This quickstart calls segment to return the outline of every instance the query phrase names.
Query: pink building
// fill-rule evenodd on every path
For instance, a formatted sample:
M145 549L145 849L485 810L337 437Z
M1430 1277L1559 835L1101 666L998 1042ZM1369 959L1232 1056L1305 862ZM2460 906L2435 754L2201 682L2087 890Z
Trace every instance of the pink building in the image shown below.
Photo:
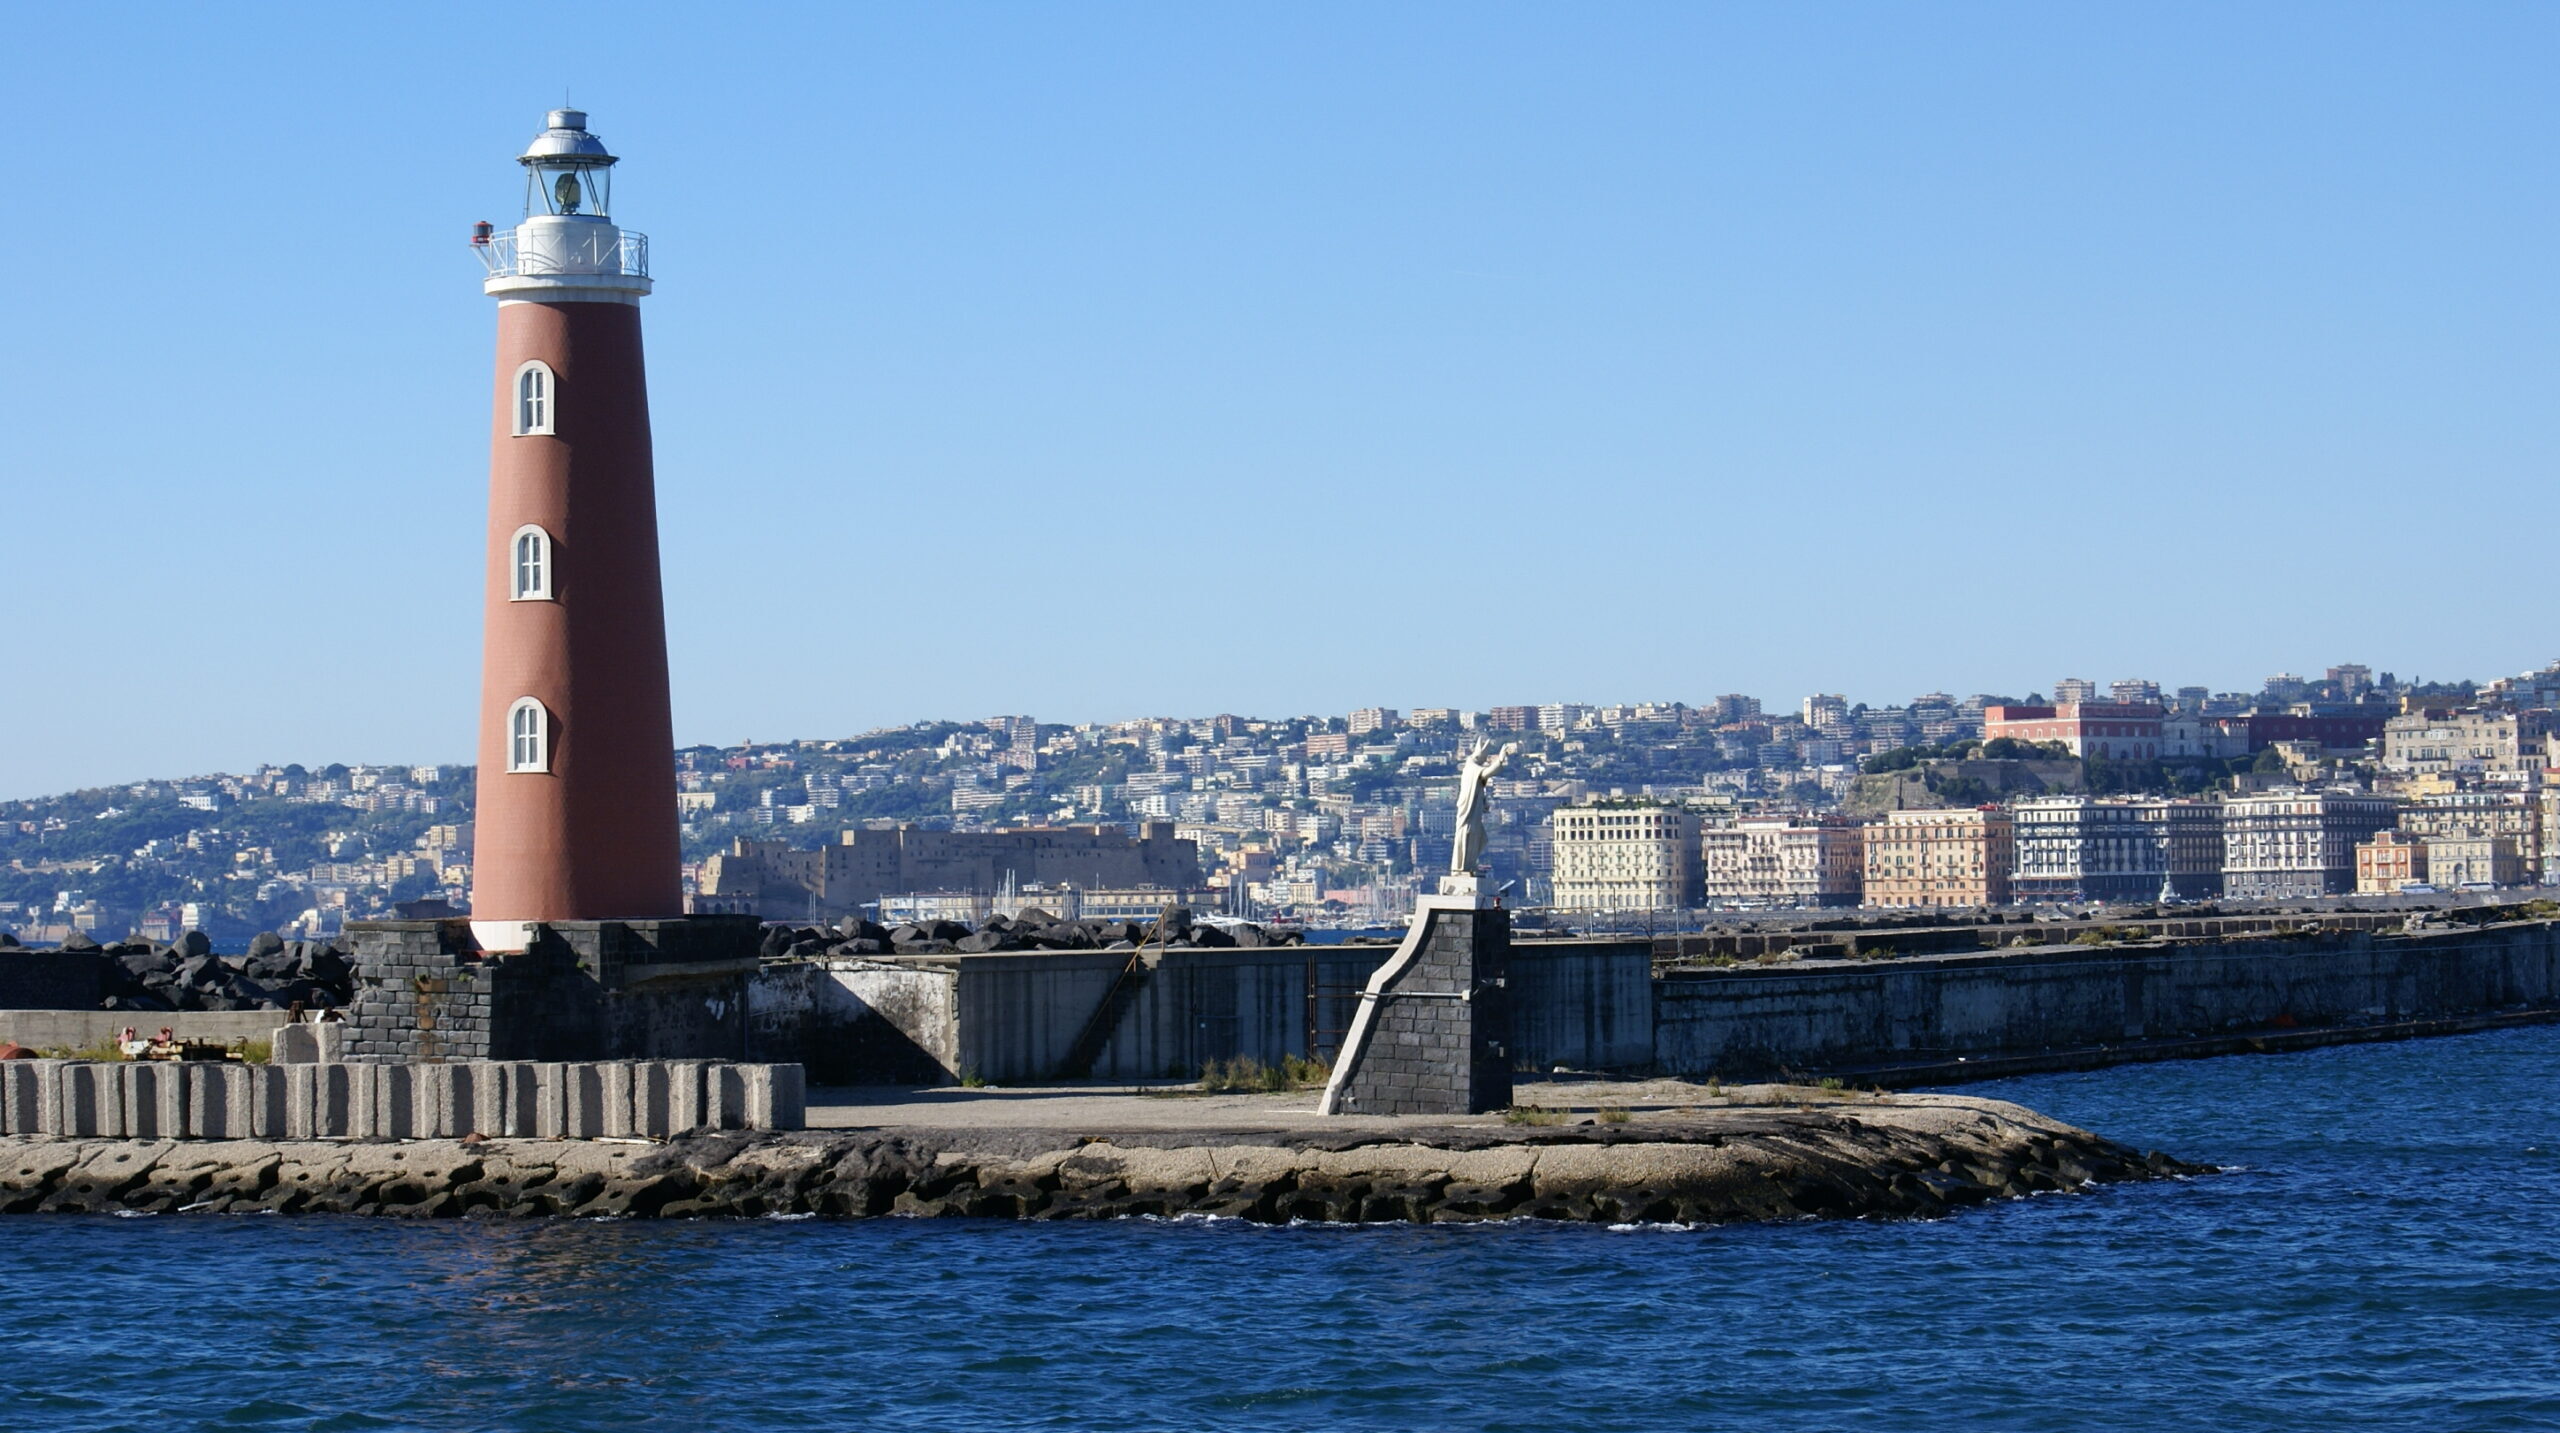
M2043 706L1995 705L1984 708L1984 734L1986 741L2004 737L2024 741L2064 743L2074 756L2114 759L2157 759L2162 753L2164 709L2157 704L2085 701Z

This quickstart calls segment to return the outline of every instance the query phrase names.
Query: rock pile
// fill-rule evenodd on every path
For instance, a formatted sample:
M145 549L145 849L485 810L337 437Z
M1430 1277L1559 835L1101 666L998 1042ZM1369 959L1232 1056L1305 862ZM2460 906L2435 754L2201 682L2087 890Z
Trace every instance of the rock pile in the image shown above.
M768 960L839 956L1098 950L1133 950L1146 945L1169 949L1266 947L1304 944L1304 936L1295 931L1271 931L1250 922L1202 922L1182 907L1167 911L1160 921L1063 920L1035 908L1012 918L993 916L975 927L951 920L905 923L890 928L868 920L849 918L832 927L769 927L760 953Z
M1991 1199L2206 1172L2159 1153L2148 1155L1999 1102L1937 1098L1934 1109L1736 1111L1722 1116L1525 1131L1487 1127L1327 1133L872 1130L796 1134L694 1133L657 1146L591 1141L300 1141L0 1140L0 1213L132 1210L435 1216L744 1217L781 1214L1068 1219L1211 1214L1264 1222L1465 1222L1517 1219L1705 1224L1829 1217L1935 1217Z
M144 1013L283 1009L298 1001L309 1009L343 1006L352 998L353 968L343 952L321 941L285 941L272 932L256 936L244 957L228 958L215 954L206 935L192 930L168 945L136 940L96 948L106 957L104 1010Z

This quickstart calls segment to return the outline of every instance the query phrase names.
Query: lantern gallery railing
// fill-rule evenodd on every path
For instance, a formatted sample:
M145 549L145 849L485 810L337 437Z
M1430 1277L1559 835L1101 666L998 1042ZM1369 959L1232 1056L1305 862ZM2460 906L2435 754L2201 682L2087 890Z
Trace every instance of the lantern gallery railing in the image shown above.
M616 229L583 235L544 234L538 247L520 248L516 232L475 233L472 244L492 278L556 275L613 275L644 278L648 276L648 236L634 231Z

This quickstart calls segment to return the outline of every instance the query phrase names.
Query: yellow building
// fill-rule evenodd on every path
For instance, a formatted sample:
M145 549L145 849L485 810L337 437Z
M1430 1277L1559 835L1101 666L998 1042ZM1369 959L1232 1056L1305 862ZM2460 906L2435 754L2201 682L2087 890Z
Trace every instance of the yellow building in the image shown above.
M2010 813L1998 807L1895 811L1866 828L1864 898L1867 905L1886 907L1970 907L2008 904L2014 860L2014 834Z

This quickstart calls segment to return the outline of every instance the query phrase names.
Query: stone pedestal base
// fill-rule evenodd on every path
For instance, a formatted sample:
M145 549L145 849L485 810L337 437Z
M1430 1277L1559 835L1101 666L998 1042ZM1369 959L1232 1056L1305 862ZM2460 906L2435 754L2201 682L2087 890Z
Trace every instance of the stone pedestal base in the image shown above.
M1442 896L1420 898L1406 938L1394 956L1376 971L1363 993L1319 1109L1324 1114L1470 1114L1508 1108L1512 1098L1511 1073L1503 1041L1507 1028L1504 977L1510 934L1508 913L1474 888L1474 878L1444 879Z
M358 978L342 1042L347 1061L445 1061L740 1060L748 1051L748 984L757 967L760 922L748 916L705 916L653 921L544 923L533 928L520 952L483 951L466 920L350 922L345 930Z

